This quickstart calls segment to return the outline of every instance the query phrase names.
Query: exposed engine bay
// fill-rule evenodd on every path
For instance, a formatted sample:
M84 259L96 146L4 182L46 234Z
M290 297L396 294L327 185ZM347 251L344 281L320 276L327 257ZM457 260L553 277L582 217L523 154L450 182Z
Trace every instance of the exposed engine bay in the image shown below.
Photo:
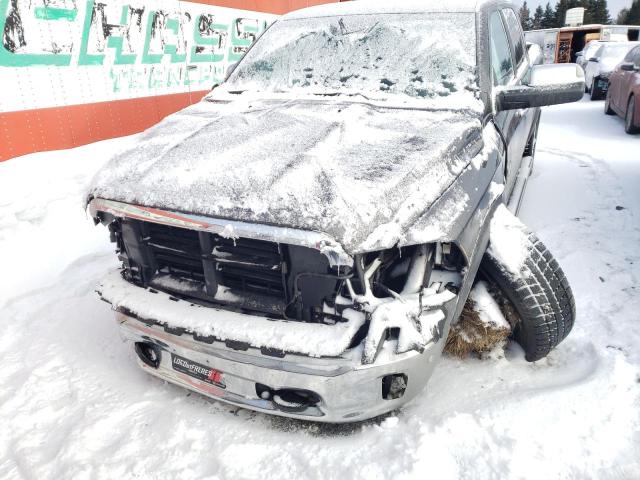
M352 348L364 343L362 363L373 363L386 342L392 342L397 353L413 350L422 351L428 343L438 341L444 333L445 314L437 308L457 295L465 272L466 258L454 243L432 243L354 255L350 264L335 263L335 257L316 248L194 230L99 212L97 218L108 227L123 267L121 274L127 282L150 291L168 293L172 300L262 317L276 321L300 322L310 324L335 325L352 320L356 314L363 319L347 346Z

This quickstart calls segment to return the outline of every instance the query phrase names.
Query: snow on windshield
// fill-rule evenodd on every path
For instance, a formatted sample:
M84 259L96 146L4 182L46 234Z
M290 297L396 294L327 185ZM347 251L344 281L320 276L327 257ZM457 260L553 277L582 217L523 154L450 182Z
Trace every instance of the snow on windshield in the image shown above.
M380 98L389 94L404 95L417 98L439 98L462 94L466 96L476 88L475 63L475 19L472 13L403 14L359 15L283 20L273 25L246 55L228 81L226 88L230 91L263 91L278 92L303 91L307 93L329 94L334 93L359 94Z
M598 49L602 46L602 42L592 42L594 43L589 43L585 49L584 50L584 56L587 60L592 57L593 54L597 53Z
M601 55L602 59L621 61L625 56L636 44L622 44L618 45L608 45L604 46Z
M611 71L623 60L625 56L636 44L628 43L622 43L620 44L609 44L602 47L602 51L600 53L600 62L599 67L600 71Z

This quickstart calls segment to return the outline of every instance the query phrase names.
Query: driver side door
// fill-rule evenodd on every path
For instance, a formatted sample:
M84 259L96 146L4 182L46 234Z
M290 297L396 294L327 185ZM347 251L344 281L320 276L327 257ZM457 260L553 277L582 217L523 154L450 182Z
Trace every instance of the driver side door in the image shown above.
M524 38L514 12L510 9L505 9L501 12L497 10L491 13L489 17L489 24L491 68L494 93L502 87L515 86L526 83L530 69L529 61L525 48ZM534 119L535 109L518 109L498 112L494 116L495 122L504 137L507 149L507 157L505 177L505 199L510 198L522 161L523 154Z

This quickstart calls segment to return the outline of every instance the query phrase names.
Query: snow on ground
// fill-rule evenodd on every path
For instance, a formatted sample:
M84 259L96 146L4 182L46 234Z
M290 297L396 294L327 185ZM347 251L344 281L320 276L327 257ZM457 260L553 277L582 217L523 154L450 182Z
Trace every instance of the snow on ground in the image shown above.
M228 407L146 375L136 367L133 349L120 341L110 308L93 294L93 287L116 261L104 227L93 227L82 209L82 190L110 151L126 146L135 136L60 152L36 154L0 164L0 299L0 479L163 478L428 478L640 478L640 194L640 137L625 136L621 119L603 116L601 103L584 102L544 111L535 168L520 215L551 248L568 275L576 297L578 316L575 328L566 341L545 360L531 364L524 361L522 350L511 344L504 358L485 360L444 358L425 393L400 411L380 419L353 426L325 426L277 418Z

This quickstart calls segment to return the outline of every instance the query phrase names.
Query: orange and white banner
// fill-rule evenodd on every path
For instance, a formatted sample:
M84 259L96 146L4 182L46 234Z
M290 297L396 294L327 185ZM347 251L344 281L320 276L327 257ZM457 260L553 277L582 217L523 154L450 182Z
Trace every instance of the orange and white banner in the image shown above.
M209 90L223 79L228 65L238 60L262 31L276 18L275 14L175 0L0 0L0 154L0 161L33 151L67 147L142 130L170 113L199 100ZM274 2L273 12L287 7ZM232 3L253 6L254 2L236 2ZM261 2L260 7L270 6L267 2Z

